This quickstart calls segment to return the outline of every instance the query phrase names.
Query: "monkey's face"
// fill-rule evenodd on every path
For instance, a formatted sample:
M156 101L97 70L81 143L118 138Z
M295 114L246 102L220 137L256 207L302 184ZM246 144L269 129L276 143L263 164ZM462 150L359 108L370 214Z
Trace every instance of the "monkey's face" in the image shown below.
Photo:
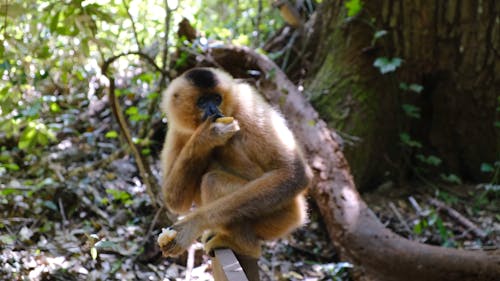
M167 114L169 121L179 128L189 131L193 131L204 121L208 119L213 120L219 117L226 116L230 116L233 110L231 104L232 87L233 83L232 78L225 73L215 69L209 68L195 68L185 73L181 76L172 81L164 96L164 103L162 107Z

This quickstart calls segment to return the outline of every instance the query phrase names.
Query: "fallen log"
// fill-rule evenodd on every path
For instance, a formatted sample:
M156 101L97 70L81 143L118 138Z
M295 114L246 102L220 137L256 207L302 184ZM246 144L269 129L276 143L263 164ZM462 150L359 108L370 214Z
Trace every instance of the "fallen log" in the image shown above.
M382 280L386 281L407 280L445 281L449 280L488 281L500 281L500 253L490 253L452 249L422 244L402 238L384 227L375 215L368 207L357 191L347 162L344 157L334 131L328 128L325 122L320 119L318 114L298 89L276 65L265 56L245 47L220 47L209 50L207 56L209 62L222 67L237 77L247 77L248 70L258 70L262 74L256 84L260 90L271 103L279 106L286 117L290 126L302 144L309 161L315 172L314 184L310 192L319 207L331 239L341 258L354 264L356 272L354 277L358 280Z

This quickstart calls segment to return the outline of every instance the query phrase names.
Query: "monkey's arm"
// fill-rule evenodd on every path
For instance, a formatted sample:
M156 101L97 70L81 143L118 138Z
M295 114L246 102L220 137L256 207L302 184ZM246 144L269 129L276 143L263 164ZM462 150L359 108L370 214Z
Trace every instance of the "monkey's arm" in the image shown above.
M176 145L175 140L167 141L168 145L166 150L165 165L163 188L164 195L167 206L171 209L178 212L185 212L190 208L194 199L197 194L202 175L206 172L208 166L210 161L211 153L214 147L223 145L240 129L237 121L235 120L228 124L224 123L214 122L207 120L196 129L184 146ZM176 150L180 152L177 155ZM173 148L172 152L169 147Z
M163 182L162 189L166 205L171 210L179 213L186 212L191 206L196 195L201 176L207 167L210 150L205 149L199 143L197 135L194 133L184 146L179 145L178 141L174 139L167 140L167 148L163 151L162 160L162 165L164 170L163 175Z
M188 221L191 220L195 224L203 224L198 227L203 229L210 227L227 225L233 222L246 218L257 218L267 214L272 213L288 202L289 202L309 185L311 178L302 159L298 158L292 162L280 168L267 172L262 176L250 182L240 189L228 195L201 207L195 210L184 219Z

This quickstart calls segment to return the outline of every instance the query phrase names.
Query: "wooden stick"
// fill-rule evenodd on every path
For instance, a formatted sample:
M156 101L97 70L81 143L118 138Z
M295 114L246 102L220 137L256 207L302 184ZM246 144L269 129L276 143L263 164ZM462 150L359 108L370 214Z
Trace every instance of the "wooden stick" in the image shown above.
M213 263L213 275L215 281L260 281L258 269L257 259L248 257L240 256L237 258L233 251L229 249L216 249L215 252L215 257L211 259Z
M407 223L404 219L400 212L398 211L394 203L393 202L389 202L389 204L388 204L390 208L393 212L404 227L407 232L412 236L413 233L411 229Z
M477 226L471 221L454 209L446 205L442 202L436 199L430 197L429 202L430 204L446 212L448 216L456 220L471 231L477 236L481 238L483 238L487 237L487 234L481 229Z

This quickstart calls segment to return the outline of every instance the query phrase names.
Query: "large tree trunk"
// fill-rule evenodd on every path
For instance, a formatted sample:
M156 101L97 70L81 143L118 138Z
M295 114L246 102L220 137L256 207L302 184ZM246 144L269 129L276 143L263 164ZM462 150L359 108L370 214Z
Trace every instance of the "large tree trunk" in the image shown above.
M346 146L346 155L353 169L356 180L362 187L375 185L387 176L391 177L401 169L403 161L408 161L403 156L399 138L399 133L406 132L425 145L419 152L436 155L444 160L442 169L458 174L467 180L484 180L480 171L481 162L492 163L500 157L500 131L494 125L500 87L500 2L495 0L429 1L410 1L376 0L364 1L363 11L353 19L347 20L344 1L326 0L318 11L318 19L314 27L320 38L314 62L313 75L306 88L318 110L330 126L344 133L362 138L356 146ZM372 65L375 59L382 56L403 58L403 66L394 73L383 75ZM422 108L420 120L408 118L400 108L404 102L413 103ZM424 91L419 95L409 95L398 88L399 82L417 83L424 86ZM387 30L387 35L371 44L376 30Z
M246 77L247 70L259 70L263 74L257 84L262 92L271 103L280 106L293 130L303 145L310 164L315 171L315 182L311 192L319 207L328 229L330 236L342 259L352 262L360 274L358 280L405 281L446 281L450 280L475 281L497 281L500 275L500 254L488 255L480 251L470 252L425 245L410 241L398 236L385 228L362 200L356 190L348 165L338 144L333 137L334 132L330 131L322 120L318 119L318 114L286 76L273 62L251 50L244 48L220 48L211 50L209 57L214 58L210 62L223 68L238 77Z

